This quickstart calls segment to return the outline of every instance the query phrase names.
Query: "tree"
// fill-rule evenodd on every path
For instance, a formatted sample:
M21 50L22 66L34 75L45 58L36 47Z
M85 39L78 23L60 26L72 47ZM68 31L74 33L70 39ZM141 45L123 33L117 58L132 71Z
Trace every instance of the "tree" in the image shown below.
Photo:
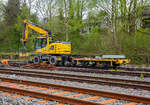
M3 20L4 16L3 17L4 9L4 5L2 1L0 0L0 22Z
M20 40L23 36L24 32L24 25L23 21L26 19L36 24L38 24L38 18L36 14L31 14L29 9L28 9L26 5L23 5L21 9L21 13L19 16L18 14L17 21L14 26L14 30L15 34L13 35L17 38L13 41L15 41L16 46L13 46L18 49L18 47L19 49L21 45ZM33 46L34 44L32 38L33 38L37 36L35 35L38 33L35 33L31 31L30 30L30 35L32 35L34 36L31 36L31 38L29 38L29 43L27 43L27 46L28 50L33 50Z
M16 22L18 14L20 13L20 0L8 0L8 4L6 6L5 10L6 10L4 14L5 16L5 20L7 25L12 25Z

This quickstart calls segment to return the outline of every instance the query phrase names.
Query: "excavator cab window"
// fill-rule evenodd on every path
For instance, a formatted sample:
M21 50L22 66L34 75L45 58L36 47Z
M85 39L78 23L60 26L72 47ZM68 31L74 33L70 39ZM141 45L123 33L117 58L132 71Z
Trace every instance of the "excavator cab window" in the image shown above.
M37 38L35 40L35 49L40 49L41 47L41 40Z
M47 42L46 38L36 38L35 41L35 49L40 49L46 47L47 43Z

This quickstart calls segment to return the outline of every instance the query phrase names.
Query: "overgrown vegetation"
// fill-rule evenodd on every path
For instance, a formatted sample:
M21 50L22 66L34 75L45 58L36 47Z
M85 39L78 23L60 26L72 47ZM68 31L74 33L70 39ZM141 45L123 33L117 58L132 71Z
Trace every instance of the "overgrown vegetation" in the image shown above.
M150 55L150 22L150 6L148 9L148 5L150 5L150 0L8 0L8 2L4 2L3 0L0 0L0 51L18 51L21 47L20 39L22 36L24 31L24 27L23 20L27 19L48 29L52 31L55 40L66 41L70 41L72 44L73 54L87 54L91 55L112 54L124 54L136 61L140 55ZM28 51L33 50L33 38L37 33L30 31L30 36L31 34L30 40L28 44ZM145 63L146 61L142 59L134 63ZM145 15L145 13L149 13L149 15ZM137 55L137 57L132 57Z

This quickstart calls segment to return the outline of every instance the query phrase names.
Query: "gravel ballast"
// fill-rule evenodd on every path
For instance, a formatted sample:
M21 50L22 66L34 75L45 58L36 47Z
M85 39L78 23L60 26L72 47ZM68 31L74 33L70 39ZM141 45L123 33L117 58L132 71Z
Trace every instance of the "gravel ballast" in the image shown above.
M140 78L142 77L132 76L127 76L117 75L107 74L93 73L78 72L68 71L54 70L41 70L37 69L39 70L35 69L30 69L16 68L12 68L15 70L23 70L27 71L25 70L30 71L40 72L53 73L68 74L77 75L90 76L99 77L112 78L125 79L130 80L145 81L150 82L150 77L144 77ZM6 67L6 70L8 68L9 69L13 69L11 68Z
M74 82L68 81L58 80L50 79L36 78L24 76L16 76L12 78L16 79L27 80L38 82L41 82L55 84L69 86L71 86L85 88L99 90L109 91L121 93L133 95L135 95L149 97L150 97L150 92L146 90L127 88L116 87L112 86L104 85L93 84L87 83ZM1 74L0 73L0 77L6 77L10 78L12 77L11 75Z
M15 94L9 94L11 95L3 96L0 95L0 105L54 105L59 103L55 101L48 101L47 103L43 103L41 104L37 102L44 100L42 99L34 98L31 100L26 100L28 101L24 100L24 99L30 96L22 96L18 98L14 98L10 97L17 94ZM2 93L1 90L0 93Z
M70 86L85 88L98 90L107 91L115 92L120 93L126 94L139 96L150 97L150 91L138 89L126 88L117 87L113 86L103 85L96 84L84 83L75 82L59 80L50 79L36 78L25 76L8 75L6 74L0 74L0 77L19 79L24 80L28 80L38 82L48 83L61 85ZM36 71L44 72L61 73L68 74L83 75L88 76L105 77L112 78L125 79L134 80L145 81L149 81L150 83L150 78L145 78L141 80L141 78L139 77L124 76L116 75L115 76L108 74L104 74L88 73L71 72L69 71L60 71L56 70L54 71L38 70L33 70ZM107 105L122 105L130 102L122 100L120 100L118 101L116 103L112 104L112 103ZM101 99L95 100L93 101L98 102L108 99L104 97L99 98ZM64 94L64 96L70 95L75 93L69 93L68 95ZM18 104L21 105L30 105L30 103L28 104ZM21 69L24 70L29 70L34 71L31 69ZM139 103L139 104L136 105L145 105L147 104L143 104ZM51 104L51 102L47 105L53 105L55 104ZM0 99L4 100L3 99L3 97L0 97ZM83 96L86 97L88 97L88 95ZM20 102L23 102L21 101L20 100L19 98L19 101ZM20 70L19 67L18 70ZM6 100L5 97L4 99ZM80 96L79 98L81 98ZM42 105L44 105L43 103Z

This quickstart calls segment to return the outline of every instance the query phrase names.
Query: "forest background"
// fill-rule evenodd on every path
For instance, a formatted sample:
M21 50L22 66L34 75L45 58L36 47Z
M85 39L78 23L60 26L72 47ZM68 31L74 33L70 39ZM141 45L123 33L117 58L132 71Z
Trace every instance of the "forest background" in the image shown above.
M73 54L92 55L115 54L123 54L132 59L134 63L150 63L150 53L150 0L0 0L0 52L16 52L20 51L21 47L20 39L23 35L24 29L24 25L23 21L26 19L47 29L51 30L55 40L64 41L70 41L72 44L72 50ZM39 34L31 30L30 31L30 38L27 47L28 51L33 51L34 47L33 38Z

